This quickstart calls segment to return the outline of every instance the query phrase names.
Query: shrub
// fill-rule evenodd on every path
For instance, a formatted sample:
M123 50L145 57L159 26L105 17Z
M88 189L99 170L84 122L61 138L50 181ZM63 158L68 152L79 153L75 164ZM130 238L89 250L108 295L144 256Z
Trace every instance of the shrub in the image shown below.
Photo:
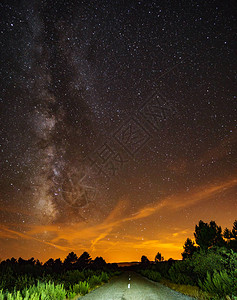
M192 268L190 264L190 260L188 259L184 261L178 261L173 264L169 270L169 279L173 282L179 284L186 284L195 285L195 281L193 277L189 274L192 274Z
M0 300L12 300L10 299L19 300L62 300L66 298L73 299L78 294L83 295L88 293L90 286L95 287L99 285L103 282L108 282L110 276L115 274L98 271L86 270L82 271L76 270L67 271L66 273L59 274L55 273L49 274L44 273L41 277L33 277L25 274L16 276L13 272L11 268L5 268L4 272L0 273ZM40 280L36 280L40 278Z
M77 294L79 294L84 295L88 293L90 286L86 281L82 282L78 282L80 283L73 286L73 291Z
M74 299L76 297L77 293L75 292L70 291L68 292L67 293L67 298L70 299Z
M121 275L122 272L120 271L115 271L111 273L111 276L117 276Z
M161 274L159 272L155 271L151 271L150 278L152 280L158 282L161 280Z
M93 271L89 269L84 271L83 271L85 275L85 278L88 278L93 276L94 275L102 273L98 270L96 271Z
M4 295L3 290L0 290L0 300L4 300Z
M158 282L161 280L161 274L159 272L151 270L143 270L139 273L144 276L151 280Z
M193 257L190 262L191 266L193 267L193 271L195 275L196 279L196 283L198 283L198 280L204 280L206 277L208 271L212 276L214 269L218 271L220 271L224 269L224 264L223 257L217 252L212 250L208 250L207 253L202 251L194 253Z
M21 290L28 286L34 285L36 283L34 278L30 277L32 276L27 276L25 273L25 275L17 276L14 287L17 290Z
M207 272L207 276L204 282L202 283L200 279L199 281L199 285L202 290L209 292L212 294L216 294L221 297L227 296L237 296L237 278L235 278L229 274L228 274L226 270L221 271L219 272L215 270L212 276L209 272Z
M80 284L76 284L74 285L73 286L73 292L77 294L81 293L80 292Z
M94 287L101 284L102 281L100 276L93 275L89 280L89 285L92 287Z
M67 298L70 299L74 299L75 298L77 294L74 292L71 291L67 292Z
M219 253L221 255L224 267L224 269L226 269L228 273L235 273L236 278L237 276L237 253L232 250L228 250L225 248L220 248L216 250L218 254Z
M101 281L104 282L108 282L109 278L108 274L106 272L102 272L100 276Z
M162 277L164 277L168 279L169 277L169 270L171 267L173 263L174 265L175 261L169 261L167 262L160 262L156 264L153 266L152 267L152 268L160 273Z
M4 290L7 290L12 291L16 281L16 276L14 276L13 271L9 266L8 268L6 268L5 272L4 272L0 274L1 276L0 288Z
M27 295L29 298L30 299L37 299L37 297L40 299L62 300L64 300L66 297L66 292L63 284L59 284L55 285L55 284L50 282L46 283L43 283L38 281L37 285L30 286L28 289L26 288L22 291L22 295L27 299Z
M69 288L69 285L73 285L81 281L85 281L87 276L86 275L84 271L74 270L70 271L68 271L63 275L61 279L64 281L66 288Z

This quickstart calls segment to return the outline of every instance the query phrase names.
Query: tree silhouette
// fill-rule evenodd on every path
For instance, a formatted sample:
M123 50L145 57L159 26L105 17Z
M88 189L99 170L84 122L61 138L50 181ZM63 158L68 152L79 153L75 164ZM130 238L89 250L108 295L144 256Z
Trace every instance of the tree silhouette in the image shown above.
M59 258L54 261L54 266L53 267L54 271L59 272L62 268L62 264L63 266L61 259Z
M36 262L33 256L32 258L31 258L25 262L28 264L34 266Z
M20 257L18 259L18 263L19 265L23 265L24 264L24 260Z
M200 246L201 249L207 249L213 246L223 246L226 244L225 243L222 236L222 231L221 227L217 225L215 221L211 221L210 224L206 223L205 223L201 220L200 220L198 225L195 226L195 230L194 237L195 235L196 244Z
M35 263L36 266L41 267L42 265L42 263L37 259Z
M94 261L93 262L93 269L97 270L101 269L99 270L103 270L106 265L106 264L105 260L101 257L96 257Z
M227 248L234 250L236 253L237 251L237 220L235 220L233 224L233 228L234 229L230 230L227 228L225 228L224 232L224 236L227 240Z
M164 257L160 254L162 253L158 252L155 257L155 262L160 262L164 260Z
M44 263L44 266L48 268L53 268L54 264L54 260L55 259L51 258L49 260Z
M77 262L78 258L76 254L73 252L72 252L68 254L64 261L64 265L66 268L67 269L72 269L73 265Z
M11 261L11 264L16 264L17 262L17 261L13 256L10 261Z
M49 260L45 262L44 267L46 267L51 273L51 271L59 273L62 270L63 264L60 258L59 258L55 260L51 258ZM72 266L69 263L69 261L66 261L65 266L66 268L70 268Z
M141 258L141 264L145 266L149 265L150 262L148 258L146 257L148 256L143 255Z
M88 252L84 252L77 260L76 264L77 268L82 269L88 268L88 267L90 264L92 259L91 258Z
M230 241L230 248L236 252L237 252L237 220L235 220L233 226L232 232L232 236L233 240Z
M237 220L235 220L233 224L232 235L233 238L237 240Z
M193 241L189 238L187 238L183 247L184 248L184 252L182 254L183 259L190 258L191 258L195 251L198 249L195 245Z
M232 238L232 234L231 230L230 230L227 228L226 227L223 233L224 238L227 238L225 239L230 240Z

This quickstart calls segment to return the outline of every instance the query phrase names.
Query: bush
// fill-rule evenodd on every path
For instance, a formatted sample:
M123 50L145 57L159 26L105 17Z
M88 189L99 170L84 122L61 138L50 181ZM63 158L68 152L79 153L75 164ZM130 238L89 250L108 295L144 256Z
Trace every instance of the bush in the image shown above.
M0 274L1 276L0 289L7 290L11 291L15 285L16 280L16 276L14 276L13 271L9 266L8 268L6 268L5 272L3 272Z
M73 287L73 292L76 292L74 293L79 294L84 295L88 293L90 286L86 281L82 282L78 282L80 283L75 285Z
M189 259L188 259L184 261L178 261L173 264L169 270L169 279L173 282L179 284L186 284L195 285L195 281L193 276L189 275L192 274L193 270Z
M202 283L200 279L199 281L199 285L201 289L215 295L215 294L221 297L227 296L237 296L237 278L234 277L227 273L227 271L225 270L219 272L215 270L212 276L208 271L205 281Z
M88 269L83 271L75 270L68 271L60 274L55 273L49 274L42 274L42 277L34 277L24 274L25 275L14 274L12 268L4 268L4 272L0 273L0 300L9 300L13 299L22 300L45 300L49 299L54 300L61 300L66 298L73 299L78 294L83 295L88 293L90 286L95 287L99 285L103 282L108 282L109 279L114 273L101 272L100 270L94 271Z
M0 290L0 300L4 300L4 295L3 290Z
M237 253L232 250L228 250L225 248L219 248L218 250L217 248L217 253L219 253L221 255L223 264L224 265L224 269L226 269L228 273L233 273L237 278Z
M141 275L144 275L142 276L146 277L151 280L158 282L161 280L161 274L159 272L151 270L142 270L140 271Z
M85 281L87 276L86 275L84 271L74 270L70 270L72 271L67 271L61 278L61 280L65 283L65 287L68 289L70 285L73 285L81 281Z
M201 251L195 253L190 261L190 265L193 267L193 271L195 275L196 281L197 284L199 280L203 281L206 277L208 271L211 275L214 273L214 269L218 271L220 271L224 269L224 261L222 256L216 251L214 251L210 249L206 252Z
M67 298L70 299L74 299L77 295L75 292L69 291L67 293Z
M42 283L38 281L35 291L42 297L44 294L47 300L47 296L50 299L60 300L64 300L66 296L66 292L63 284L59 284L55 285L55 284L50 282L46 283ZM34 287L33 285L33 289L34 291ZM30 289L29 290L30 292Z
M234 252L225 248L212 247L212 248L205 251L199 251L194 254L192 258L182 261L178 261L173 264L169 270L169 278L172 282L177 284L194 285L198 285L203 291L211 294L219 299L221 297L228 296L233 297L230 299L235 299L237 296L237 253Z
M55 285L55 284L50 282L46 283L42 283L38 281L37 285L30 286L29 288L25 288L22 292L22 296L26 298L27 300L27 297L31 297L28 299L37 299L37 297L40 299L62 300L64 300L66 297L66 291L63 284L59 284Z
M77 284L73 285L73 292L77 294L81 293L80 292L81 287L80 284Z
M122 272L120 271L115 271L111 273L111 276L117 276L121 275Z
M93 275L89 280L89 285L92 287L94 287L101 284L102 281L100 276Z
M106 283L107 281L108 283L109 278L108 274L106 272L102 272L100 276L101 281Z
M166 262L166 261L164 262L160 262L154 265L152 268L160 273L162 277L164 277L168 279L169 277L169 270L174 263L176 262L174 261L170 261Z
M32 276L27 276L25 273L25 275L17 276L16 279L14 287L17 290L23 290L25 287L33 285L36 283L34 278L30 277Z

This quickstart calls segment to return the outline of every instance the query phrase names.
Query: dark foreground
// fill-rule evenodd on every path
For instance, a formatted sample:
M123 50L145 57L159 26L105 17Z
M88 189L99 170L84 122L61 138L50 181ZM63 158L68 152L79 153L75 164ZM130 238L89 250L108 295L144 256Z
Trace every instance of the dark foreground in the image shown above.
M114 278L108 283L100 287L83 297L78 298L80 299L87 300L161 300L188 300L195 299L181 294L168 288L159 283L153 282L147 279L136 273L132 272L125 272L118 277Z

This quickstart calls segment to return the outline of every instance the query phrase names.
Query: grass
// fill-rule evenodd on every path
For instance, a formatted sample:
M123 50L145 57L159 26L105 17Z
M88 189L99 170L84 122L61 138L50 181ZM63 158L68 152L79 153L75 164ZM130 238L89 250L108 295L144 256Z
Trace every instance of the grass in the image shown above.
M114 273L98 272L88 271L86 275L82 272L71 272L62 277L55 278L55 282L51 277L51 280L40 282L39 280L35 283L31 285L26 283L29 281L27 276L23 277L24 281L20 280L21 284L17 289L16 287L10 291L6 288L4 291L1 287L4 283L0 282L0 300L38 300L42 299L61 300L66 300L64 299L73 300L78 299L78 297L84 295L98 287L109 281L112 276L118 275L118 272ZM86 280L78 280L78 279L86 278ZM71 275L75 275L74 277Z
M195 286L181 284L177 284L173 283L166 279L162 279L161 282L164 285L176 291L191 297L193 297L197 299L204 300L213 299L213 298L209 293L202 291L199 287Z

